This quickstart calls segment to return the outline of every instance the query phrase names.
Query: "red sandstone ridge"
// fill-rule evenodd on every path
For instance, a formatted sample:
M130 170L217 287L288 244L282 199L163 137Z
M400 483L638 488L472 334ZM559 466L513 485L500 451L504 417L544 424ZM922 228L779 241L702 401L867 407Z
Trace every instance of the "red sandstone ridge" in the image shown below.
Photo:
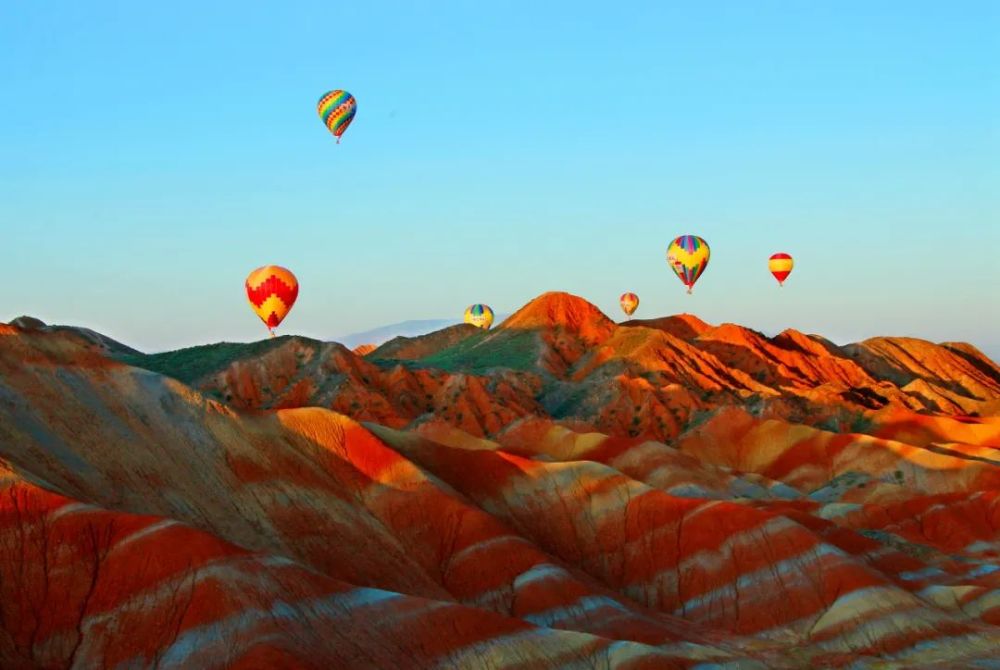
M100 340L69 330L0 324L0 667L251 667L888 668L990 667L1000 643L1000 425L996 365L971 346L885 339L843 347L790 330L772 338L732 324L713 327L687 315L616 325L582 298L555 292L536 299L490 333L459 327L381 347L364 358L340 345L287 336L250 344L218 344L156 355L115 354Z
M617 330L614 335L579 363L574 370L573 379L582 380L592 375L603 376L612 373L624 373L625 378L645 379L654 388L677 386L686 390L710 393L733 393L742 398L751 394L776 395L773 390L756 382L742 371L729 368L716 358L662 331L637 327Z
M482 335L482 331L474 326L462 323L451 326L435 332L419 336L411 337L400 336L392 339L371 352L372 358L398 360L418 360L432 355L442 350L455 345L470 337Z
M541 370L560 377L566 375L570 367L592 347L600 344L612 336L616 328L616 324L593 305L580 297L561 292L550 292L542 295L527 304L502 323L497 332L490 336L502 341L511 335L518 336L527 333L535 338L535 363Z
M786 386L809 388L828 383L836 384L840 389L875 386L877 381L851 360L831 354L825 347L796 331L786 330L771 341L760 333L732 324L724 324L697 336L696 346L713 354L729 366L746 372L758 380L775 387Z
M436 666L485 667L491 657L512 654L525 663L547 667L596 664L609 655L611 645L625 648L630 656L645 659L647 667L683 668L683 661L644 644L611 640L584 633L540 628L524 620L458 604L451 599L433 600L343 582L282 556L248 551L172 519L115 512L44 491L2 470L0 485L0 663L4 668L157 666L180 668L232 667L251 668L416 668ZM647 627L650 640L672 640L670 632L636 620L637 627Z
M871 338L863 342L845 347L846 351L870 372L902 386L919 379L931 384L973 399L987 401L994 399L1000 392L1000 378L995 364L969 345L958 347L954 344L943 346L915 338Z
M327 407L359 419L402 428L443 421L479 436L492 435L525 413L624 436L646 435L663 441L675 438L698 412L729 405L742 405L760 416L838 428L856 422L859 414L887 407L951 415L1000 413L1000 379L995 365L971 347L913 342L907 346L927 348L929 369L906 372L900 361L891 364L875 355L872 343L839 347L819 337L788 330L772 338L732 323L713 327L688 314L617 325L581 297L555 292L534 299L493 330L486 333L462 324L415 338L398 338L361 357L337 345L298 338L278 338L271 342L235 346L229 357L195 349L150 357L128 357L124 359L169 374L183 369L182 379L214 397L239 407L268 409L313 406ZM204 368L189 364L189 359L210 361Z
M536 383L533 377L511 373L485 379L475 375L449 374L433 369L410 369L398 363L383 367L357 355L340 345L290 338L255 356L235 360L219 371L193 380L200 390L240 408L275 409L314 406L329 408L359 419L396 427L418 424L433 417L452 421L462 429L481 434L494 432L526 413L541 411L535 399Z
M565 292L548 292L532 300L499 325L500 329L560 329L577 334L583 339L596 342L608 337L615 327L615 323L596 307L584 299Z
M352 349L352 353L356 355L364 357L374 351L377 347L373 344L364 344L356 346Z
M710 330L711 326L692 314L682 314L652 319L635 319L626 321L618 325L625 327L646 327L661 330L673 336L686 341L690 341Z
M969 343L961 342L945 342L940 345L946 348L967 360L974 366L980 370L989 377L996 381L1000 382L1000 367L977 348Z

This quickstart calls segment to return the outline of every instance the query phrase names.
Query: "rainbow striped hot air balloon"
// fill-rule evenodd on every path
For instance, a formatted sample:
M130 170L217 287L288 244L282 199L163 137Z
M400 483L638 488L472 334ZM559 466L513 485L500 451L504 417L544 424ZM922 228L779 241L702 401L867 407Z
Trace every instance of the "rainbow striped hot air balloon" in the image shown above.
M667 260L671 269L687 288L687 292L690 294L694 285L707 267L710 255L710 248L703 238L692 235L683 235L676 238L669 246L667 252Z
M254 270L246 279L245 286L248 298L253 310L266 325L273 338L273 329L279 325L291 309L297 298L299 287L296 277L288 270L279 266L269 265Z
M482 304L474 304L467 308L464 315L464 322L487 331L492 325L494 318L493 310L489 306Z
M624 313L629 317L635 312L639 304L639 298L635 293L627 292L620 296L620 304Z
M319 100L317 107L318 114L331 133L336 137L339 145L341 137L352 121L356 113L357 107L355 98L348 92L341 90L333 90L324 94Z
M783 283L790 274L793 268L794 264L793 258L787 253L779 252L770 256L768 263L768 269L778 282L780 287Z

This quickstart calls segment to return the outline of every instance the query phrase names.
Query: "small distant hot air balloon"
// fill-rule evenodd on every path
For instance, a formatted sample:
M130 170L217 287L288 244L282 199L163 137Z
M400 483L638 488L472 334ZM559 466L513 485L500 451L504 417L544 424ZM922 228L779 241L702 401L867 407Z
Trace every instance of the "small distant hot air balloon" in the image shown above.
M780 287L783 283L792 271L794 264L793 258L788 253L776 253L769 257L768 269L778 282Z
M667 259L669 266L687 288L687 292L690 294L694 285L707 267L710 255L710 248L703 238L692 235L682 235L673 240L667 251Z
M620 296L620 304L624 313L629 317L635 312L639 304L639 298L635 293L627 292Z
M247 295L252 308L267 327L273 338L273 329L279 325L291 309L297 298L299 286L295 276L288 270L279 266L269 265L254 270L247 278L245 284Z
M339 145L341 137L352 121L356 113L357 105L355 98L348 92L341 90L333 90L324 94L319 100L317 107L318 114L331 133L336 137Z
M464 315L464 322L487 331L492 325L494 318L493 310L489 306L482 304L474 304L467 308Z

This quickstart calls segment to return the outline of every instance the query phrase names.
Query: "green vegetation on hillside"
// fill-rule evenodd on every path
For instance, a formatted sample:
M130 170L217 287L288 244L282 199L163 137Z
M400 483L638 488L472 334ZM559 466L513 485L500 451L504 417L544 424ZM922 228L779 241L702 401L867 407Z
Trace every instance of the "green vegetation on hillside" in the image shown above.
M430 366L423 365L419 360L384 358L373 358L365 356L365 360L375 365L381 370L386 371L391 370L399 366L411 370L422 369Z
M262 354L291 338L284 336L250 343L234 343L224 342L199 346L155 354L126 354L115 357L121 362L172 377L188 384L209 374L223 369L237 360Z
M455 346L464 339L482 335L482 331L471 325L462 323L454 325L422 335L411 337L399 336L382 344L365 356L371 360L377 359L390 360L400 359L407 360L414 360L433 355L444 349Z
M529 371L534 368L538 353L536 333L529 331L511 331L502 333L477 333L448 348L419 360L368 359L384 370L400 365L410 368L434 368L446 371L479 374L495 368ZM234 343L224 342L153 354L121 354L115 358L126 364L163 374L189 384L224 369L235 361L262 355L290 340L294 336L282 336L277 338L248 343ZM307 338L297 338L310 342Z
M475 335L468 337L457 344L420 360L421 365L453 372L482 373L493 368L503 368L521 371L529 371L534 369L539 352L537 333L530 331L520 331L508 330L500 333Z

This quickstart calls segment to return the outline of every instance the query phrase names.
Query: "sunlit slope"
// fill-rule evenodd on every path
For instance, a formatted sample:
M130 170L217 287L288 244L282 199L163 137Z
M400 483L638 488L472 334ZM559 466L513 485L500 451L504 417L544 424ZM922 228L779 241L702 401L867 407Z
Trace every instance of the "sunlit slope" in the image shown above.
M771 338L735 325L712 326L687 315L617 325L580 297L545 293L488 333L454 328L360 355L336 344L289 336L251 344L221 344L148 356L117 348L88 333L29 324L0 326L0 584L4 592L0 667L66 667L74 656L111 664L205 667L224 631L240 641L225 656L229 667L891 667L989 667L1000 641L1000 420L993 415L995 365L969 345L883 340L844 347L790 330ZM117 560L91 588L95 545ZM49 580L68 591L71 606L56 612ZM190 583L187 608L171 601L179 583ZM124 642L108 631L131 630ZM322 637L330 625L346 632ZM360 621L380 622L360 633ZM148 600L152 613L135 613Z
M8 474L0 484L0 645L0 664L5 668L117 667L204 668L374 668L485 667L489 665L590 667L686 667L687 663L646 645L536 627L527 622L478 609L340 582L281 556L249 552L171 519L114 512L44 491Z
M444 601L461 602L521 620L513 627L537 624L645 644L683 643L677 650L630 652L625 657L647 654L681 668L691 659L735 656L720 638L672 615L649 610L545 552L501 520L476 506L348 418L319 408L240 415L170 379L108 361L66 339L8 335L3 362L4 390L31 401L3 406L0 456L19 472L63 495L119 510L161 515L195 527L246 549L283 556L323 575L355 584ZM540 612L574 611L579 602L601 602L616 611L618 622L609 629L603 619L589 616L548 619ZM580 658L603 647L591 641L582 644ZM559 579L549 579L550 569L561 573ZM39 410L60 406L58 413Z
M787 330L772 338L734 324L712 326L689 314L616 324L585 300L565 293L546 293L532 301L487 333L459 325L415 338L399 338L361 356L339 345L289 337L248 345L220 344L150 356L124 355L123 361L172 376L234 407L267 409L312 406L326 407L359 419L402 428L443 421L464 431L483 436L495 435L518 417L539 416L614 435L675 439L698 414L726 406L741 406L755 414L834 430L860 432L872 411L907 410L916 414L960 417L993 416L1000 412L1000 372L995 364L970 345L951 343L940 345L910 338L880 338L841 348L820 337Z

